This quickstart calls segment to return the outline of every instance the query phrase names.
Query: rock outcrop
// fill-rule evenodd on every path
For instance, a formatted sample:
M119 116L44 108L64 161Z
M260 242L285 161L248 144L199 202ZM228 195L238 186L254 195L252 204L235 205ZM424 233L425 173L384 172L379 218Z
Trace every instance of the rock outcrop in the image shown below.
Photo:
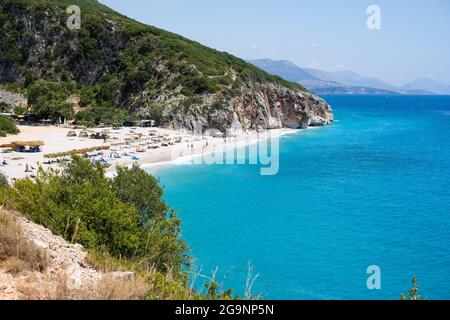
M212 100L223 102L214 104L214 108L207 108L209 101L201 101L194 105L190 105L180 109L178 101L169 103L165 111L164 122L169 126L176 129L186 129L194 130L194 126L200 126L204 129L214 128L223 132L236 130L255 130L259 131L282 128L305 129L310 126L320 126L331 125L334 119L332 109L324 100L310 93L302 91L295 91L276 84L259 84L253 83L249 86L242 86L239 95L227 101L220 96L211 97Z
M60 237L54 235L47 229L12 213L7 215L14 218L14 222L20 229L20 236L38 249L45 253L48 259L48 265L44 272L32 271L25 271L18 274L12 274L0 268L0 300L39 299L49 300L58 299L77 299L82 298L103 299L97 289L107 281L111 283L122 281L132 281L134 274L130 272L116 272L102 273L91 267L87 261L87 252L81 245L69 243Z
M5 103L8 107L11 110L4 110L7 111L12 111L13 108L17 106L25 106L27 105L27 101L26 97L22 94L18 93L14 93L6 90L0 89L0 103Z

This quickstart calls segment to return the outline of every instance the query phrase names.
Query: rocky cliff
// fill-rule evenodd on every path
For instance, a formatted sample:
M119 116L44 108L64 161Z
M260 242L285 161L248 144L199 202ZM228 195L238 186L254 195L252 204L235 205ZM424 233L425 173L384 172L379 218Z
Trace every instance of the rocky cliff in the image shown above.
M216 128L222 131L245 130L256 130L277 129L281 128L304 129L310 126L324 126L333 124L333 115L331 107L322 99L305 91L297 91L275 84L257 84L253 83L249 86L245 84L241 87L237 96L212 108L207 108L203 101L196 105L191 105L180 108L179 103L168 102L164 117L167 124L176 129L187 128L193 130L195 125L201 125L205 128ZM217 101L224 101L220 97ZM209 99L214 100L214 96Z

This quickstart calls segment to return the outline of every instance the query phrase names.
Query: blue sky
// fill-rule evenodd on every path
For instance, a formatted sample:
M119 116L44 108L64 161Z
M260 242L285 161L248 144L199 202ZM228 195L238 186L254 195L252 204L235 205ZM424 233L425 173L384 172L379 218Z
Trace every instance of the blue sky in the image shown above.
M432 77L438 80L450 83L450 1L446 0L394 0L348 0L344 1L326 0L307 1L299 0L229 0L225 1L203 0L131 0L127 1L111 0L99 0L104 4L132 18L179 34L219 50L228 52L245 59L265 58L290 60L301 66L321 68L329 71L350 70L369 76L377 77L396 85L403 84L420 77ZM381 8L382 29L378 31L369 31L366 25L367 17L366 8L373 3Z

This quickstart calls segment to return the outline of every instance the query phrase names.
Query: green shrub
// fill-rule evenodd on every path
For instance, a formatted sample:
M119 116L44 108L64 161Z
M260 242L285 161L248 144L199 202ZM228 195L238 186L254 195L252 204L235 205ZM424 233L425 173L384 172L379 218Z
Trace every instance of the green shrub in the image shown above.
M68 97L73 89L69 84L66 84L41 80L31 85L28 89L28 103L31 107L31 113L38 118L43 119L49 119L56 120L72 118L73 114L73 108L70 104L66 102L67 97Z
M14 135L20 133L20 130L18 129L14 120L6 116L0 115L0 136L4 136L3 137L9 134Z
M0 172L0 189L3 188L7 188L9 185L8 179L6 175L2 172Z
M163 118L164 107L162 104L158 103L154 103L150 105L149 110L149 115L152 121L153 120L154 120L158 126L162 124Z
M138 214L134 208L121 202L108 186L109 182L104 176L102 167L93 167L85 161L78 158L67 167L62 176L53 171L46 173L40 171L35 182L27 179L17 181L13 186L13 193L14 207L37 223L49 228L56 234L71 242L77 242L89 248L103 248L114 255L121 255L131 258L139 246L139 230L137 222Z
M77 125L85 125L90 127L103 123L107 125L122 124L129 120L133 120L138 117L126 110L114 108L106 106L97 105L89 110L85 110L78 112L75 116L75 121Z
M428 298L425 298L420 295L419 292L420 287L417 281L417 277L415 275L412 279L412 289L408 290L407 293L407 294L402 293L400 299L404 301L411 301L428 300Z
M86 86L81 90L80 97L80 105L83 106L88 106L94 102L95 94L94 89L90 86Z
M4 102L0 102L0 112L7 112L10 108L10 106Z
M146 234L144 255L157 256L158 264L169 265L177 270L184 264L188 263L187 250L187 246L183 241L179 240L181 228L181 223L173 209L168 207L166 203L162 200L163 195L163 191L157 180L141 169L137 164L131 168L121 167L118 168L116 177L112 183L112 188L121 200L125 203L133 204L140 214L140 226L146 230Z
M74 156L72 162L66 165L62 171L49 170L45 172L41 169L34 181L27 179L19 180L11 187L11 195L14 209L22 213L37 223L49 228L53 233L60 235L68 241L80 243L89 249L132 260L137 260L162 271L167 269L180 270L188 261L186 244L179 239L180 223L172 209L168 208L161 198L162 192L156 180L137 167L130 169L119 169L117 179L113 181L107 178L102 165L93 165L87 160Z
M19 105L15 107L13 111L14 115L19 116L25 115L27 111L27 107L22 105Z

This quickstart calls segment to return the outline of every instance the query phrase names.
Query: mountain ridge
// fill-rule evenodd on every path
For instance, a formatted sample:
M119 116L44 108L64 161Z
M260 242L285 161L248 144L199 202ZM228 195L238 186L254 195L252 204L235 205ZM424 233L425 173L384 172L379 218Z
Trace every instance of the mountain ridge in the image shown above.
M428 95L437 94L450 94L450 86L429 78L418 79L403 86L397 87L389 84L377 78L363 76L351 71L347 71L329 72L318 69L310 68L302 68L289 61L283 60L259 59L248 61L266 71L299 83L310 91L320 95L327 94L385 94L389 95L408 94ZM308 79L304 74L310 75L313 79ZM287 69L289 65L290 69Z
M313 75L322 80L326 81L330 81L357 87L366 87L385 90L391 91L395 91L396 88L376 78L362 76L352 71L346 71L328 72L316 69L308 68L304 68L305 71Z
M440 82L432 78L420 78L403 85L405 86L400 87L405 90L421 90L430 91L435 93L449 95L450 93L450 85Z
M292 62L287 60L280 60L262 59L257 60L249 60L249 62L272 74L283 74L282 78L287 79L285 80L296 82L304 80L309 80L307 81L315 80L319 80L319 78L313 75L306 70L299 67Z

